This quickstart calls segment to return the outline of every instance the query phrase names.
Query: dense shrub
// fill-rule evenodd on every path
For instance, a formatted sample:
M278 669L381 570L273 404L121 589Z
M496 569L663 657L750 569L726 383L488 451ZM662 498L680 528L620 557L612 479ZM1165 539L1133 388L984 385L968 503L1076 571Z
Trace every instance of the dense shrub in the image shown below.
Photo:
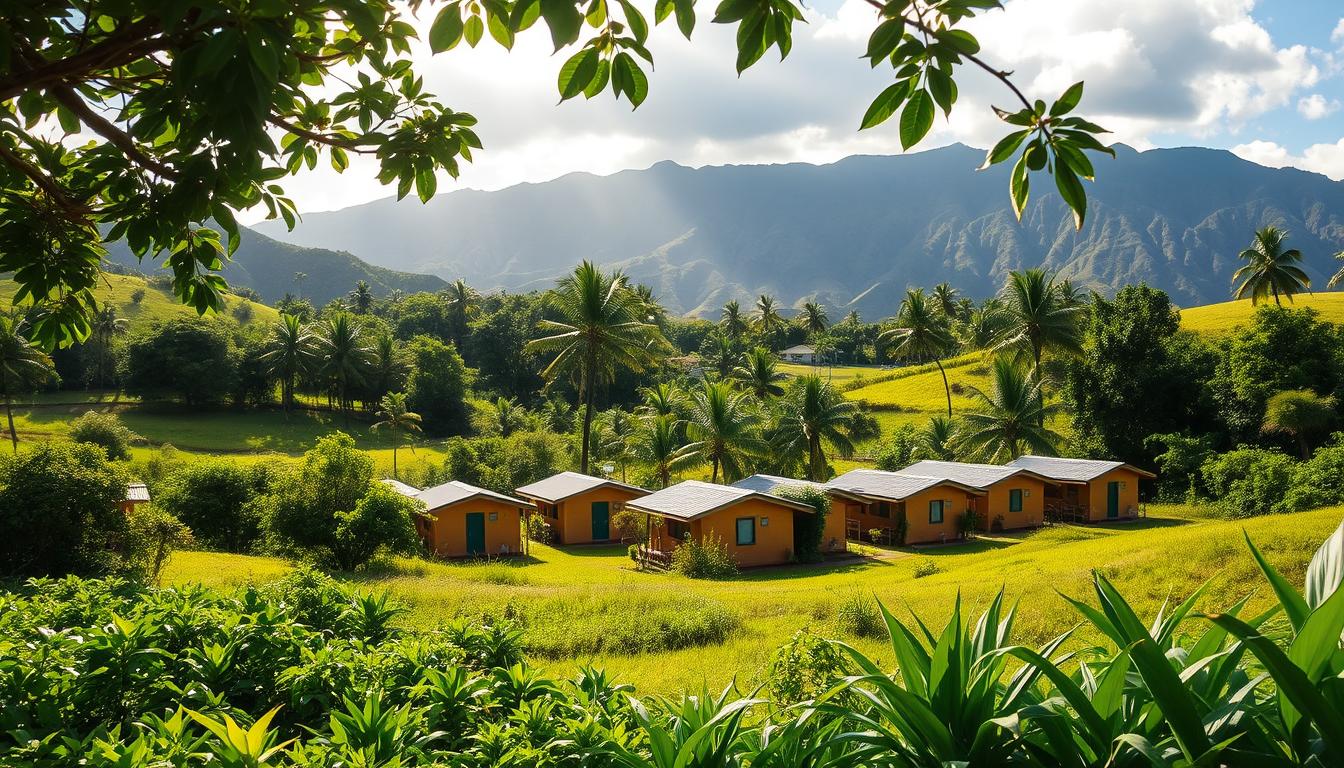
M512 493L513 489L574 467L571 447L565 438L548 432L519 432L508 437L456 438L450 439L445 446L446 455L441 470L429 474L423 482L427 486L454 479L503 493Z
M886 634L886 628L874 598L866 592L854 591L844 597L836 610L835 625L840 632L862 638L877 638Z
M795 633L790 640L776 651L765 669L764 686L773 701L781 706L818 698L838 683L849 671L848 659L836 645L804 628Z
M466 391L468 384L468 373L465 364L455 348L429 336L417 336L408 343L406 349L412 365L412 372L406 385L411 410L422 416L424 432L433 435L461 434L467 427Z
M738 573L738 566L722 539L712 531L700 539L688 538L674 549L671 558L671 570L690 578L709 579L728 578Z
M940 568L937 562L931 558L923 558L915 564L912 575L916 578L924 578L935 574L939 572Z
M550 544L554 538L554 533L551 524L544 518L537 514L528 515L525 528L525 532L528 540L544 544Z
M226 326L222 322L194 319L174 319L154 326L133 335L128 341L120 372L127 393L148 398L178 398L191 405L222 403L235 390L238 373L237 350Z
M1344 434L1337 435L1334 444L1319 448L1308 461L1297 463L1293 468L1291 485L1284 499L1284 508L1290 512L1344 504Z
M103 448L109 459L120 460L129 458L131 444L141 438L124 425L115 414L86 411L70 423L69 435L75 442L93 444Z
M795 515L793 548L799 562L814 562L822 559L822 550L825 522L831 508L830 498L826 492L815 486L807 485L790 485L776 489L775 494L781 497L808 505L815 510L814 514Z
M897 471L910 465L914 460L914 455L919 442L918 431L913 424L906 423L897 428L885 441L879 449L875 457L876 468L885 471Z
M193 546L195 541L191 530L175 516L155 505L138 505L127 514L128 530L128 543L125 549L126 570L129 574L149 583L158 583L161 572L173 551Z
M1202 467L1201 474L1221 514L1227 517L1238 518L1292 511L1285 503L1285 498L1292 484L1295 460L1277 451L1243 447L1209 459Z
M247 552L257 543L261 532L260 510L255 500L267 492L270 472L267 464L259 463L246 466L228 460L203 460L182 466L160 482L155 489L154 503L190 526L198 542L207 547L234 552Z

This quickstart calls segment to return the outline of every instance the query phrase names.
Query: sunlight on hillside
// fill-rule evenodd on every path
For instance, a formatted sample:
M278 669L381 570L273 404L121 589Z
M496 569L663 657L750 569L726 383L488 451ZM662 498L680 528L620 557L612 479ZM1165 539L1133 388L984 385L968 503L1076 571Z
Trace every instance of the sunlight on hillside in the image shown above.
M1231 332L1235 327L1249 323L1255 309L1250 300L1240 300L1181 309L1182 327L1202 334L1219 335ZM1344 324L1344 292L1320 292L1296 296L1291 303L1285 301L1283 305L1295 308L1310 307L1320 313L1321 320Z
M99 305L113 305L118 316L128 320L133 329L158 321L181 317L198 317L194 309L183 304L170 291L150 286L143 277L105 273L99 277L94 293ZM271 306L227 294L222 315L237 318L236 311L241 304L249 305L251 314L248 323L269 323L278 319L279 313ZM11 304L18 285L11 279L0 280L0 302ZM135 300L137 292L141 292L139 301Z

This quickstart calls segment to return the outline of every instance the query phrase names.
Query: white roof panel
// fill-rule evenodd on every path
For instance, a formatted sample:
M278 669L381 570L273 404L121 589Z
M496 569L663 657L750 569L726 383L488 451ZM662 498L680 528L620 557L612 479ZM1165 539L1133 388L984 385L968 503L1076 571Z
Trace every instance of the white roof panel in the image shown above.
M715 484L692 480L681 482L628 503L627 508L685 520L693 519L751 498L761 499L802 511L815 512L810 506L746 488Z
M505 495L458 481L451 481L440 485L420 491L415 497L425 503L428 509L432 510L477 497L484 497L523 508L531 508L530 503Z
M556 502L604 486L618 487L633 492L643 494L648 493L645 489L606 478L601 478L579 473L566 471L518 488L514 491L520 495L548 502Z
M1153 474L1118 461L1082 459L1026 455L1009 462L1008 466L1019 467L1055 480L1078 482L1087 482L1117 468L1127 468L1143 476L1152 478Z

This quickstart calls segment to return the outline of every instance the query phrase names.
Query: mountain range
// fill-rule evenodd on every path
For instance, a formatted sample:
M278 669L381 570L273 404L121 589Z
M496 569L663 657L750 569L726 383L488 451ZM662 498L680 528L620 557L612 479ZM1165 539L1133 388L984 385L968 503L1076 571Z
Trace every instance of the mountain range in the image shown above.
M341 249L384 268L464 279L480 290L546 288L583 258L622 268L632 279L650 285L670 311L714 316L725 301L769 293L792 305L816 298L841 313L856 309L868 318L891 313L907 287L948 281L971 297L991 296L1011 269L1042 265L1103 293L1140 281L1165 289L1186 306L1229 299L1232 274L1256 227L1272 223L1288 230L1318 288L1335 269L1333 254L1344 248L1344 184L1303 170L1263 168L1222 150L1184 148L1137 151L1117 144L1117 158L1096 158L1098 180L1090 185L1087 224L1078 232L1048 176L1034 177L1032 199L1019 222L1009 208L1006 165L976 172L984 153L961 144L902 156L853 156L828 165L796 164L687 167L670 162L602 177L581 173L495 191L457 190L422 205L385 199L335 212L307 214L292 233L276 222L263 222L257 229L308 248ZM249 239L238 259L254 265Z

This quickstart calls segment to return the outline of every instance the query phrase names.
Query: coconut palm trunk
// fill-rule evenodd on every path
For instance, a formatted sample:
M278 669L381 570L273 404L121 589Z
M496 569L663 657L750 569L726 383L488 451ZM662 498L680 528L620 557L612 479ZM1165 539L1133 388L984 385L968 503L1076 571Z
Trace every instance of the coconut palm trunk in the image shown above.
M12 404L10 395L5 394L5 406L9 432L11 439L13 452L17 453L18 444L12 411Z
M582 427L581 454L581 473L588 474L589 465L591 430L593 418L593 394L595 374L593 360L589 359L585 364L585 370L583 376L583 391L584 413Z
M952 403L950 395L950 385L944 368L939 358L935 358L935 362L940 372L944 384L948 415L950 419L953 415Z

